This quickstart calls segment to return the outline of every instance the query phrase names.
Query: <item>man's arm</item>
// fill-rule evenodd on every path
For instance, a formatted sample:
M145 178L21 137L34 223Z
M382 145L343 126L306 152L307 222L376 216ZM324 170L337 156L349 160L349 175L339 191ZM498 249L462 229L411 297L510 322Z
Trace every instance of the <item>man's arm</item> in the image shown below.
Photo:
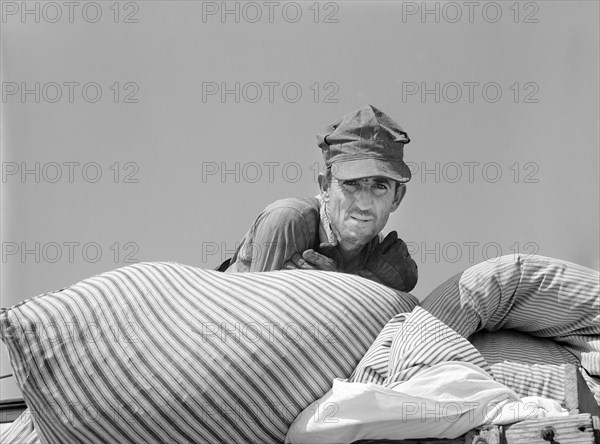
M369 256L363 270L359 270L357 274L383 284L392 288L405 292L410 292L416 285L418 278L418 268L416 262L411 258L406 245L402 239L398 239L396 231L392 231L386 237L383 242L379 243L369 252Z
M318 225L318 216L315 210L295 201L290 201L290 204L272 204L261 213L247 233L235 254L232 263L227 272L269 271L283 269L286 262L290 260L295 253L300 253L312 247L315 238Z
M416 285L418 278L418 268L416 262L411 258L406 245L402 240L397 238L396 231L389 234L382 243L377 242L370 252L363 268L352 271L352 273L366 278L403 292L410 292ZM302 253L294 253L289 261L284 264L285 269L306 269L330 271L340 271L339 266L341 259L335 248L322 243L320 247L321 252L317 252L312 249L307 250Z

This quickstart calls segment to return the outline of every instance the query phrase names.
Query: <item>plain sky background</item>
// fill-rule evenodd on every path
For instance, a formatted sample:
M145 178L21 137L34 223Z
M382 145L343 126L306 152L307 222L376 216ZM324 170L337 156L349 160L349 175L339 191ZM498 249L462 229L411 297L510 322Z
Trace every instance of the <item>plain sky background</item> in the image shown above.
M72 11L61 2L25 2L32 13L22 15L22 2L2 2L1 58L2 258L0 305L6 307L38 294L62 288L90 276L125 265L129 261L173 261L210 269L229 256L259 212L274 199L317 194L316 174L322 162L315 135L318 130L350 111L371 103L397 120L413 141L404 150L414 175L404 201L385 229L399 231L419 265L420 280L413 293L421 299L454 273L499 254L536 253L599 268L599 3L594 1L476 2L471 11L465 2L275 2L270 13L266 2L228 3L231 13L221 17L222 2L101 2L78 2ZM11 379L3 381L1 398L19 396ZM11 372L3 346L1 374ZM102 97L92 103L99 88Z

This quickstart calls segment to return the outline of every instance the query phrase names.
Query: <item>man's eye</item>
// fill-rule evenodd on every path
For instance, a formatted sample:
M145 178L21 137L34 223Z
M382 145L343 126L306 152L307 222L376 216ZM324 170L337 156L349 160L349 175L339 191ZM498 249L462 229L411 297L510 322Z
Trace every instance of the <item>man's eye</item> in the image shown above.
M358 185L357 181L345 181L343 182L342 183L342 187L346 190L351 191L355 191L358 187Z
M373 190L374 193L379 196L386 194L388 192L389 188L386 184L380 183L374 185Z

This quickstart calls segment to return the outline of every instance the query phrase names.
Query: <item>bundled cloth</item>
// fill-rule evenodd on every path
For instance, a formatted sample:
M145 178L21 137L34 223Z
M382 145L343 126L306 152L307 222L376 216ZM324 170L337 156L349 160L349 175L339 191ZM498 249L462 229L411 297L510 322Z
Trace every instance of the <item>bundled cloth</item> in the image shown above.
M563 414L558 404L566 399L562 368L567 364L581 365L581 373L600 403L600 275L597 271L563 260L534 255L507 255L475 265L442 283L412 313L397 315L386 325L348 380L334 380L333 389L299 416L288 431L287 442L340 443L364 439L453 438L483 424L506 424L547 415Z
M455 438L476 427L486 424L508 424L531 418L567 414L556 401L534 397L521 399L514 391L493 379L488 364L472 344L422 308L417 306L411 313L398 315L388 323L350 378L334 380L333 387L327 394L304 410L289 429L285 443L348 443L361 439Z

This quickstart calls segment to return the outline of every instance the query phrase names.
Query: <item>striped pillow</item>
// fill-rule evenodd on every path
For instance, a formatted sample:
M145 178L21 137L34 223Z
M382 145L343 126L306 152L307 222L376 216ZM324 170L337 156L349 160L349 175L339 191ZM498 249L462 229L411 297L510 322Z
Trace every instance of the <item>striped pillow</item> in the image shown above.
M544 377L545 373L538 368L531 367L533 362L540 364L561 364L569 362L568 354L573 354L582 367L589 386L600 404L600 386L592 380L600 376L600 275L597 271L566 261L535 255L527 257L507 255L475 265L445 282L426 297L421 306L463 336L468 337L480 331L493 332L504 330L517 330L533 337L502 334L480 334L473 340L474 344L490 362L494 375L518 393L543 396L552 393L562 393L562 373L557 373L558 377L546 382L543 390L538 390L540 384L529 380L526 375ZM508 362L498 366L506 357L516 365ZM529 367L528 372L522 371L525 364Z
M40 295L0 312L0 333L7 346L17 381L34 418L36 429L43 443L96 442L191 442L214 443L282 442L290 424L304 408L327 392L334 378L347 378L386 322L398 312L409 312L416 304L415 298L354 275L312 271L278 271L266 273L225 274L172 263L140 263L99 275L57 292Z

